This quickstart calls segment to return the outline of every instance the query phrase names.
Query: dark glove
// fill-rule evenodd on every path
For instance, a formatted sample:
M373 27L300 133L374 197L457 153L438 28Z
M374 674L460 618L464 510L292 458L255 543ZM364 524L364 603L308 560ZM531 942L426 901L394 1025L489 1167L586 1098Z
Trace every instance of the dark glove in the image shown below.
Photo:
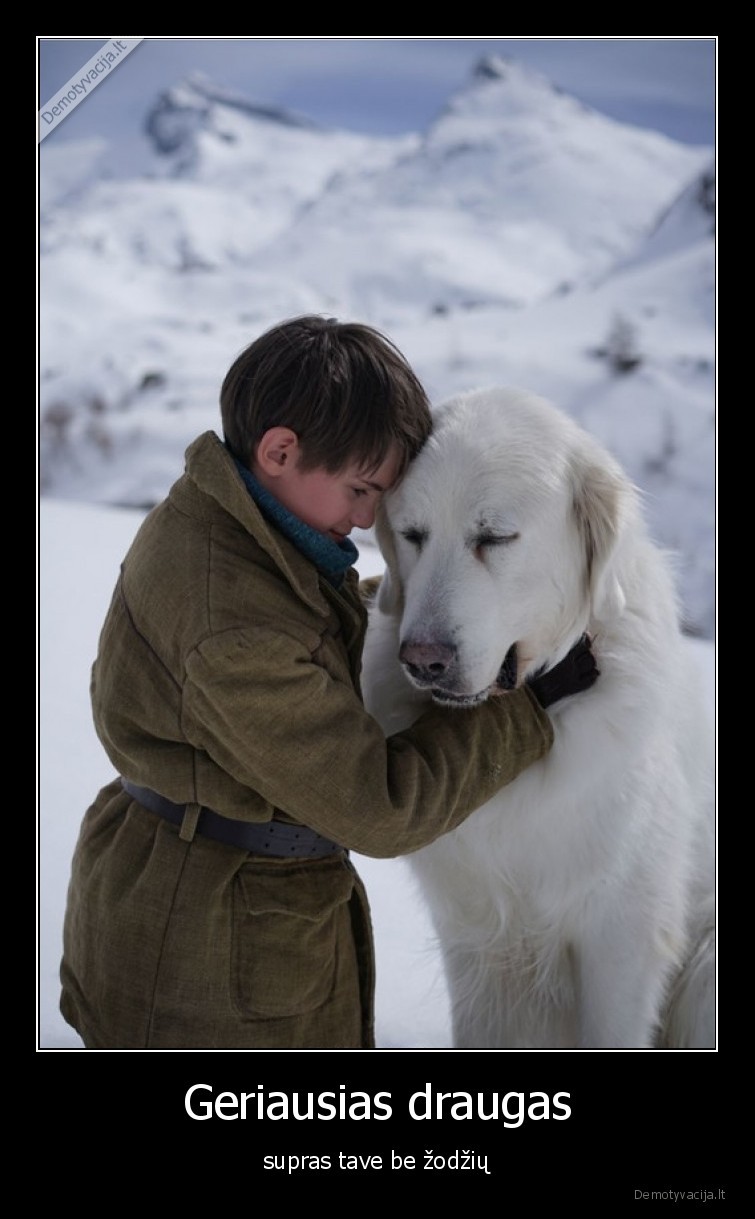
M565 696L576 694L588 689L595 683L600 672L592 655L590 638L585 633L563 659L551 669L527 679L527 683L531 688L541 706L545 709Z

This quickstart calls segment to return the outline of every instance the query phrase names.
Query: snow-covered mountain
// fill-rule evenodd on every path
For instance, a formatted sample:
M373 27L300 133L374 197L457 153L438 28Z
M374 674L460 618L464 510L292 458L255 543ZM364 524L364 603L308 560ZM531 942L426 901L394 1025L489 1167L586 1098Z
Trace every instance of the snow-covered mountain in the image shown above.
M301 277L324 293L335 291L354 309L366 280L387 315L399 321L420 309L500 305L518 308L541 300L556 290L597 277L625 255L644 237L677 192L704 163L699 151L650 132L623 128L556 90L543 77L510 62L486 60L477 67L470 86L452 100L415 149L374 175L350 175L319 197L293 230L285 229L260 255L260 265L267 269L295 261Z
M40 477L42 494L105 503L147 506L162 496L181 469L183 450L198 432L218 426L219 385L234 356L263 329L282 318L309 311L363 320L387 332L411 360L434 400L484 383L519 384L552 398L608 444L643 491L655 536L678 552L685 617L691 629L710 637L714 631L715 280L713 149L687 146L599 115L513 61L485 60L426 132L402 138L379 138L320 128L301 116L261 108L197 77L156 97L145 117L144 161L138 176L119 177L116 149L99 143L40 145Z

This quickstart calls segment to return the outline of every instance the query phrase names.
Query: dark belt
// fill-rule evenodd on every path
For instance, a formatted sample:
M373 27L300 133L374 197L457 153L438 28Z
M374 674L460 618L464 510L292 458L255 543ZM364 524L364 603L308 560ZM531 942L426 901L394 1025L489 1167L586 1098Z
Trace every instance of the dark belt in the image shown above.
M194 832L215 840L256 854L283 857L323 857L341 851L342 847L308 827L277 821L254 823L226 818L205 807L201 807ZM121 783L125 791L146 809L180 827L184 820L188 805L174 803L151 789L139 786L121 777Z

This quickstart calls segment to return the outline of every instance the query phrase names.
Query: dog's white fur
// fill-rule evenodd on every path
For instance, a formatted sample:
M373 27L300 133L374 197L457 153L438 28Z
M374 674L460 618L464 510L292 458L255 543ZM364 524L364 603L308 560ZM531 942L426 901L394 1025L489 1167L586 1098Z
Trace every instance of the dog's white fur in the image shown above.
M458 1048L715 1048L713 732L679 620L669 562L648 537L635 490L611 456L561 411L525 391L494 388L466 393L437 408L432 436L397 489L386 497L375 529L386 564L366 640L363 677L366 704L389 734L411 724L431 696L413 684L399 660L399 648L422 664L440 648L446 668L434 696L474 701L505 696L495 684L500 667L512 643L518 652L518 681L559 661L583 632L590 632L601 674L591 690L564 699L548 709L556 732L553 749L455 830L409 857L439 936L451 1000L454 1045Z

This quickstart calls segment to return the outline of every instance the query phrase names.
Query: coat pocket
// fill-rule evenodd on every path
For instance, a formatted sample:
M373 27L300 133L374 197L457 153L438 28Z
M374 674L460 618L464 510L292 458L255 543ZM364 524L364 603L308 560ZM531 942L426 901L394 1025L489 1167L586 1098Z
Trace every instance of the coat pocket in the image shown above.
M317 861L256 861L246 863L236 875L233 904L232 984L235 1004L243 1016L250 1018L279 1018L312 1012L326 1002L333 989L340 936L351 936L351 922L348 904L354 887L353 874L341 856Z

